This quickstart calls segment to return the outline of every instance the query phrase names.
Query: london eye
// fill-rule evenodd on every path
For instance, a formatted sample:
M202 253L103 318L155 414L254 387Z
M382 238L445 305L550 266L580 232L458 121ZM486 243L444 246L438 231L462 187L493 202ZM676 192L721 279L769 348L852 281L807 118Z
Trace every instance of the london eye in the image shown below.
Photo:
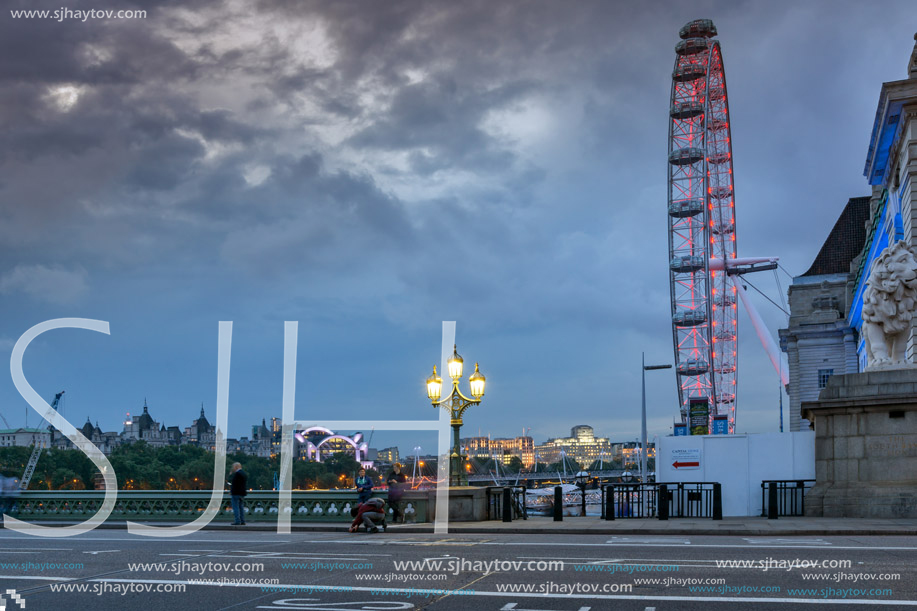
M692 398L708 399L710 416L728 415L729 433L735 430L737 365L737 288L729 279L726 262L736 259L736 225L729 109L723 61L716 28L711 20L695 20L681 28L672 78L668 149L668 236L672 322L680 409L684 421L687 417L689 403Z
M729 108L723 59L716 28L711 20L702 19L689 22L680 30L672 79L668 137L668 236L672 326L680 413L683 422L687 422L691 403L695 400L706 403L708 432L716 416L726 416L729 433L735 433L738 360L738 301L742 302L783 384L786 380L775 345L738 279L740 275L755 271L774 270L777 266L777 257L737 258L735 196Z

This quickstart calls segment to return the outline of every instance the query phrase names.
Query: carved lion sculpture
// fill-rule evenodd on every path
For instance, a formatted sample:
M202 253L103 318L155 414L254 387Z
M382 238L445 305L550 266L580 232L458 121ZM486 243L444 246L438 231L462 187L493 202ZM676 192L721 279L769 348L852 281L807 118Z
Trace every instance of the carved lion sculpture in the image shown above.
M863 332L867 354L867 369L906 367L910 365L907 361L905 351L912 319L917 301L917 258L904 241L899 241L884 250L874 263L863 298Z

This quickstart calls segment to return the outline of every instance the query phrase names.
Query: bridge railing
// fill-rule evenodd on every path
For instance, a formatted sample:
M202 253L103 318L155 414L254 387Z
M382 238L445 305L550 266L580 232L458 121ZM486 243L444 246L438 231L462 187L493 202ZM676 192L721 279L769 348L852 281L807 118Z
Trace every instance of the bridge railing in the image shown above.
M623 518L650 518L657 517L661 519L688 517L722 519L722 503L719 483L711 482L659 482L661 483L609 484L602 487L602 519L611 520Z
M768 496L771 484L775 484L776 494L776 515L783 516L805 516L804 505L805 493L814 485L816 480L764 480L761 485L762 517L768 517Z
M210 500L211 491L119 491L116 504L109 520L190 522L203 513ZM16 507L11 515L25 521L81 521L89 518L99 510L104 498L104 491L30 491L22 492L16 501ZM351 508L357 505L357 491L292 491L291 522L349 522L353 519L350 514ZM246 522L275 522L278 515L278 491L250 491L245 498ZM432 520L430 513L432 491L406 491L402 497L402 506L407 522L427 522ZM213 522L226 522L234 520L227 491L223 496L220 509ZM387 499L387 492L377 492L373 496Z

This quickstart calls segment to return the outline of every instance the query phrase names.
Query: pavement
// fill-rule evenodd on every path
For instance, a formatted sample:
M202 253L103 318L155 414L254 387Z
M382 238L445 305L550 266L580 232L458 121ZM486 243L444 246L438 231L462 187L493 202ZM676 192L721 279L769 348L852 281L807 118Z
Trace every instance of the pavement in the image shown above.
M469 522L449 522L449 533L462 534L526 534L555 535L560 533L581 535L598 534L684 535L773 536L843 536L917 535L917 519L818 518L804 517L783 517L773 520L757 517L727 517L722 520L682 518L661 521L657 519L618 519L610 522L593 516L581 517L567 517L556 523L552 518L539 516L507 523L499 521ZM276 532L276 522L253 522L241 527L219 522L212 522L206 526L205 530L241 530L257 532ZM343 522L327 523L292 523L292 532L346 532L348 524ZM391 531L407 534L430 534L434 532L433 524L390 525ZM126 529L126 521L109 521L98 528L105 529ZM76 524L68 521L32 522L49 526ZM176 526L180 523L153 521L147 523L156 526Z

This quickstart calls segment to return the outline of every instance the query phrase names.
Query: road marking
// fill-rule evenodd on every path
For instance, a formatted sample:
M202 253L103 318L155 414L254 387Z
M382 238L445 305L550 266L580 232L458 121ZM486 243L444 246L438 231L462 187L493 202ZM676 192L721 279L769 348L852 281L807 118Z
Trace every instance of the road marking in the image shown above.
M309 598L298 598L296 599L282 599L273 602L282 606L258 606L257 609L310 609L314 611L345 611L349 609L353 611L387 611L410 610L415 608L413 603L393 601L352 602L338 603L304 603L300 601L316 601L321 599ZM359 608L352 605L360 605ZM331 606L321 606L326 604Z
M687 545L691 545L690 540L681 538L646 537L622 537L614 536L606 542L610 544L621 543L651 543L659 545L667 544Z
M0 575L0 579L25 580L38 580L61 581L71 581L75 579L74 577L62 577L42 576L4 575Z
M750 544L782 543L800 545L808 545L829 546L833 545L831 543L820 539L794 539L772 538L744 538L742 539Z
M508 603L502 607L500 611L551 611L549 610L541 610L525 609L517 608L517 603ZM587 607L580 607L578 611L590 611L591 607L585 606Z
M505 547L522 546L553 547L639 547L643 548L656 547L672 547L668 544L622 543L529 542L503 542L490 541L480 543L485 546L501 546ZM407 546L418 545L418 543L402 539L372 540L332 540L321 540L325 543L364 546L380 545L391 546L396 545ZM830 550L888 551L917 551L917 546L842 546L830 544ZM691 544L692 549L697 548L732 549L750 549L747 543L735 544ZM812 545L798 545L781 544L777 545L756 545L754 549L813 549ZM891 533L881 536L893 536L900 537L901 533Z
M723 602L739 604L757 603L798 605L807 604L856 605L917 607L917 601L907 600L828 599L823 597L818 599L767 597L724 597L644 595L582 594L562 594L503 592L475 590L462 590L459 595L505 598L536 598L540 599L553 598L561 599L618 600L700 602ZM86 578L87 582L118 583L138 583L161 584L226 588L230 587L263 589L266 584L244 583L232 583L217 581L204 582L185 580L129 579L103 578ZM395 595L404 593L404 588L389 588L354 586L346 586L353 592L389 593ZM285 589L291 592L302 591L312 588L315 592L329 585L281 584L270 584L270 588ZM442 589L413 588L411 593L437 595L442 594Z
M119 550L99 550L95 551L85 551L82 553L87 554L97 555L103 553L116 553L121 551Z
M237 559L278 560L317 560L360 561L369 558L374 558L378 557L383 558L391 557L391 554L356 554L330 555L303 555L296 552L227 552L222 554L218 553L214 553L206 554L207 557ZM185 557L198 555L192 554L174 554L160 553L159 556L181 556Z

